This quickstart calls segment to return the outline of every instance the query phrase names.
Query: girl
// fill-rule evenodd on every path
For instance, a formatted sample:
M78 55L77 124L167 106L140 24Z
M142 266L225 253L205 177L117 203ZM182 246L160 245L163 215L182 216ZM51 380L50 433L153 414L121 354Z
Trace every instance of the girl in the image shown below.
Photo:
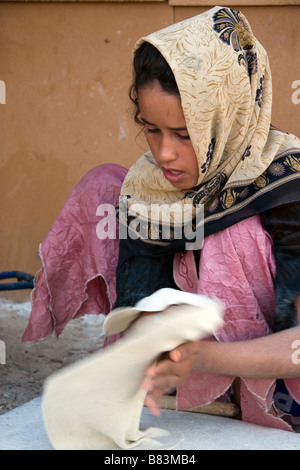
M132 305L164 286L218 297L225 306L224 325L215 338L184 344L169 353L167 357L148 368L143 386L148 392L146 403L154 414L158 413L160 397L176 388L178 409L186 409L228 397L233 389L244 420L288 430L295 428L299 416L300 390L299 344L300 340L300 190L300 143L298 139L271 126L271 78L267 54L254 36L245 17L238 10L216 7L205 13L171 26L138 41L134 53L134 78L130 95L136 107L136 119L143 127L150 150L127 171L115 165L106 165L91 171L74 190L40 250L43 266L36 283L31 320L23 339L30 340L46 336L54 329L59 334L68 320L76 316L97 311L107 313L113 307ZM118 209L120 227L127 236L120 239L99 239L89 230L96 224L95 207L106 202L117 204L120 191L122 197ZM199 232L204 226L204 243L191 245L182 214L189 214L195 243ZM144 211L137 225L133 223L136 204L142 205ZM203 208L203 218L197 216ZM167 237L165 226L171 229Z

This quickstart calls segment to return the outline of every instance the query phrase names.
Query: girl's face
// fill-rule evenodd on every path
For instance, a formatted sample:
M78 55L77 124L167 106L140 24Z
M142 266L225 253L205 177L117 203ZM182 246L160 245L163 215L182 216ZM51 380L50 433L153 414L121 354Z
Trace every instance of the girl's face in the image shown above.
M139 90L138 97L141 121L145 124L145 135L150 149L155 160L162 170L166 179L176 188L185 190L193 188L197 184L199 173L197 158L187 131L185 120L179 97L164 91L157 81L148 86Z

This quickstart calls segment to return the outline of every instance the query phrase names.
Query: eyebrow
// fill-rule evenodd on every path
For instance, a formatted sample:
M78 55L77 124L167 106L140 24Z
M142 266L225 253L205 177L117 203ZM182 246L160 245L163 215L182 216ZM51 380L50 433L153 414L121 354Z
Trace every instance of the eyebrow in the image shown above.
M153 127L158 127L155 124L151 123L145 119L141 117L141 121L145 124L149 125ZM187 127L180 127L176 128L169 128L170 130L177 131L187 131Z

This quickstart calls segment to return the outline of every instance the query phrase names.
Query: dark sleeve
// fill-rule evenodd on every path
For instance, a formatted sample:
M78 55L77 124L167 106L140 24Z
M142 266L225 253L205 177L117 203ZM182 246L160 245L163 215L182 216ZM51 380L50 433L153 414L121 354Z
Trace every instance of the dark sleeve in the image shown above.
M266 230L272 235L274 243L274 253L277 271L275 284L276 298L276 308L274 316L274 326L276 331L282 330L297 325L297 313L294 301L300 294L300 203L293 203L274 208L261 214L263 218Z
M173 254L169 254L164 256L154 257L144 255L136 256L129 247L126 240L121 239L120 243L119 258L116 273L116 287L117 299L114 308L120 307L131 306L135 305L141 299L150 295L160 288L170 287L178 289L173 279Z

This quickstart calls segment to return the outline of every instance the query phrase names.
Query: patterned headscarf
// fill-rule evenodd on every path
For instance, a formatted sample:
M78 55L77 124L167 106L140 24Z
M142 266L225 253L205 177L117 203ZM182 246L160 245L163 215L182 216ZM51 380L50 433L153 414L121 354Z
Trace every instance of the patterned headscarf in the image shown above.
M122 187L122 192L129 207L137 201L145 201L149 205L156 203L178 206L179 200L184 212L191 204L195 215L201 204L205 209L205 234L213 233L237 221L268 209L273 206L300 199L300 141L295 136L282 132L271 125L272 87L271 75L267 53L254 36L246 17L236 9L214 7L204 13L173 25L139 40L135 46L135 51L145 41L155 46L165 58L173 71L180 94L181 102L189 135L197 157L199 169L199 177L197 185L193 190L185 191L177 189L167 181L150 152L141 157L130 169ZM287 184L283 197L278 197L278 187ZM145 222L149 214L144 217Z

